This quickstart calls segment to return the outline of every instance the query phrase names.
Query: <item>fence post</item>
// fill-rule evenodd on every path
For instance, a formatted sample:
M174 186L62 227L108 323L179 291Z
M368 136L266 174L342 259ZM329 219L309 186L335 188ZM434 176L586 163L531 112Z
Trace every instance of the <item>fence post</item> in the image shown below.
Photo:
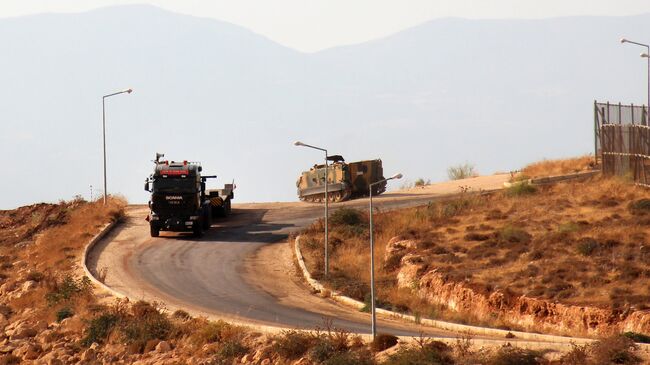
M594 158L596 166L598 163L598 139L599 135L598 126L598 107L597 102L598 101L594 100ZM601 160L602 162L602 157Z

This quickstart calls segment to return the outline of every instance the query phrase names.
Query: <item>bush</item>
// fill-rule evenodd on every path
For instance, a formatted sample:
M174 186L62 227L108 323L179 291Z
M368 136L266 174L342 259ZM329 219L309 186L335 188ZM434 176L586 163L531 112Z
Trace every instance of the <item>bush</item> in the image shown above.
M598 247L598 242L595 240L590 238L586 238L584 239L583 239L579 242L577 247L577 251L584 256L591 256Z
M394 346L398 344L398 339L395 335L380 333L379 332L373 340L370 345L372 351L376 352L380 352Z
M310 359L317 363L321 363L325 361L330 358L338 352L334 345L329 341L323 339L319 341L313 346L309 352Z
M611 337L603 339L591 345L590 352L594 364L623 364L628 365L639 364L643 361L634 353L638 346L630 338L620 335L616 335Z
M491 356L487 363L491 365L536 365L540 363L538 359L542 356L540 353L536 351L507 346L506 348L505 346L500 348Z
M434 342L423 343L418 347L402 347L395 353L389 356L384 365L427 365L431 364L436 365L452 365L456 363L451 355L451 349L445 344L441 342Z
M357 226L365 224L362 212L356 209L350 208L342 208L333 212L329 218L330 223L335 226Z
M474 165L469 163L461 164L447 168L447 173L450 180L458 180L467 178L472 177L477 175Z
M646 212L650 212L650 199L641 199L630 203L629 205L629 209L634 213Z
M215 322L207 322L202 325L199 329L195 330L192 335L192 339L195 344L202 344L218 342L222 342L227 339L231 339L230 333L232 333L235 329L233 325L220 320Z
M512 185L505 190L505 195L512 197L517 197L529 195L533 194L537 192L537 188L527 182L519 182L521 183L516 183Z
M65 319L68 318L72 317L74 314L71 308L69 307L65 307L56 312L56 316L57 320L55 321L60 322Z
M174 311L172 315L173 318L184 321L187 321L192 319L192 316L187 312L183 310L179 309L179 310Z
M630 339L635 342L640 343L650 343L650 336L644 334L633 332L626 332L622 335Z
M100 344L104 342L118 322L118 316L114 314L104 314L87 322L87 326L85 330L85 337L82 339L81 344L86 347L91 345L92 343L96 342Z
M240 341L234 340L228 340L219 348L218 355L223 358L227 358L228 359L244 355L248 352L248 348L242 345Z
M304 355L309 349L313 343L313 337L306 333L293 330L282 331L281 336L277 337L274 346L274 351L282 357L286 359L295 359Z
M525 244L531 241L532 236L524 230L513 226L508 225L501 228L498 232L498 237L502 240L513 243L521 243Z
M426 182L423 178L419 178L415 181L414 186L417 187L421 187L423 186L430 185L430 180L426 180Z
M92 286L90 279L84 276L83 278L77 280L68 275L64 277L62 281L60 282L55 281L52 290L45 296L48 305L52 306L64 301L68 301L77 296L90 293Z
M38 282L42 281L44 278L44 274L40 272L34 271L32 271L27 274L26 279L27 280Z

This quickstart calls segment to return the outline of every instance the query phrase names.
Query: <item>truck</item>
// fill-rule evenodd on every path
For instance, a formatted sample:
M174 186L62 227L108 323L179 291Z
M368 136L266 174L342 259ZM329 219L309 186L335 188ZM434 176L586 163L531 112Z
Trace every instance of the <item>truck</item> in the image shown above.
M327 180L328 202L339 202L362 197L369 195L369 184L384 180L382 163L381 159L368 160L346 163L343 157L339 155L327 156L327 160L332 162L327 169L327 178L325 178L325 164L316 164L310 170L302 172L296 183L298 196L301 201L320 203L325 202L325 181ZM373 195L378 195L386 191L386 182L373 185Z
M234 197L235 184L225 184L223 189L206 189L206 180L213 178L217 175L206 176L202 175L202 165L197 162L160 160L165 155L157 153L154 162L155 166L153 172L145 181L144 189L152 194L148 204L150 211L146 219L149 223L151 237L158 237L161 231L172 231L179 232L190 231L195 237L199 237L212 226L213 217L224 217L231 213L231 201Z

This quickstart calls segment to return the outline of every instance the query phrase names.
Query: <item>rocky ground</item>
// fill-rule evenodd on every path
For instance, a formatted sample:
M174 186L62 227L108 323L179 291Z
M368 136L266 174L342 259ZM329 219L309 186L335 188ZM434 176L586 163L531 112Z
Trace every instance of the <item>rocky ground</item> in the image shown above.
M100 202L88 202L78 199L57 204L39 204L8 211L0 211L0 364L254 364L258 365L283 364L501 364L505 363L528 364L601 364L603 359L626 359L624 363L635 364L641 361L635 354L635 346L629 338L616 337L594 345L576 348L566 355L555 352L525 350L510 346L499 348L474 348L462 337L450 345L424 339L401 343L391 335L380 335L375 342L366 343L359 337L336 329L324 322L322 330L311 332L287 331L275 334L261 334L245 327L193 317L180 309L170 314L161 303L134 302L99 296L89 279L85 277L79 265L83 249L90 239L111 221L120 220L123 215L124 202L112 198L106 207Z

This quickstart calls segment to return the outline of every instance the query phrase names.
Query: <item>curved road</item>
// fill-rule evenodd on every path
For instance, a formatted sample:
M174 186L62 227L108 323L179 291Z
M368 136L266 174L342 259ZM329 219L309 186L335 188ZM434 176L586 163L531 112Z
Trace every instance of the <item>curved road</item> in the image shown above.
M297 232L322 216L323 206L302 203L254 203L233 205L233 214L225 220L219 221L199 240L185 234L164 232L156 239L149 237L148 223L144 219L147 214L146 206L128 206L127 221L116 228L89 253L88 266L93 274L103 271L106 276L104 282L114 290L131 298L162 302L171 307L185 308L200 314L252 324L311 329L324 326L326 319L331 319L336 327L357 333L369 333L369 315L340 305L333 301L312 295L301 279L293 261L292 247L287 240L288 235ZM460 186L489 190L499 188L509 175L494 175L435 185L416 190L380 195L375 201L379 209L393 209L424 204L458 192ZM381 317L378 324L379 331L402 335L416 335L423 333L440 336L452 336L451 333ZM332 209L344 206L367 208L367 199L363 199L331 205Z

